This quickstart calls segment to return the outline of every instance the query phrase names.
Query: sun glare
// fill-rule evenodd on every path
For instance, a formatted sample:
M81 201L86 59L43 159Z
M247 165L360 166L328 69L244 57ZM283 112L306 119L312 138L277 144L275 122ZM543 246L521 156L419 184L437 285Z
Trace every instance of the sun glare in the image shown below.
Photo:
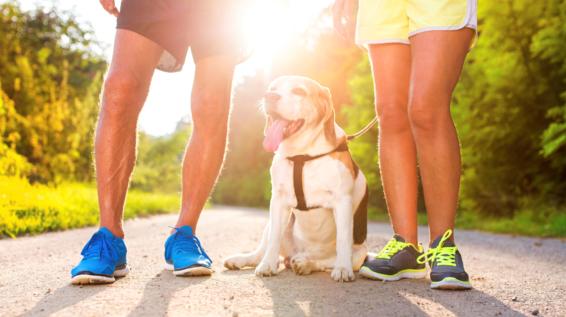
M302 36L307 29L313 22L323 9L333 2L330 0L314 0L310 1L298 0L289 0L285 1L271 0L256 0L247 11L244 26L246 36L245 40L253 51L249 61L254 67L269 70L270 66L275 55L280 53L297 37Z

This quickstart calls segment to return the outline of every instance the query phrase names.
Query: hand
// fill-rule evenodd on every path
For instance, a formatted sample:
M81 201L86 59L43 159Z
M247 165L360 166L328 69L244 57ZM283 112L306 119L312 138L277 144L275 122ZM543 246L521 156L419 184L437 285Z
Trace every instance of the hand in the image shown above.
M333 9L333 21L334 27L337 33L345 40L349 41L353 41L355 32L356 19L356 15L358 7L358 0L336 0Z
M116 17L118 17L119 13L119 12L115 5L115 0L99 0L99 1L105 10Z

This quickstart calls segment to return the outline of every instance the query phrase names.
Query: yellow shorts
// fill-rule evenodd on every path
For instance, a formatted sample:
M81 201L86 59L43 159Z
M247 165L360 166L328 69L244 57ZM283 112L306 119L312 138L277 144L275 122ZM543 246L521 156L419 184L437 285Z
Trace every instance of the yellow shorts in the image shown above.
M466 27L477 30L477 0L360 0L359 5L356 33L356 43L360 45L391 43L402 43L409 44L409 37L418 33L435 30L456 30Z

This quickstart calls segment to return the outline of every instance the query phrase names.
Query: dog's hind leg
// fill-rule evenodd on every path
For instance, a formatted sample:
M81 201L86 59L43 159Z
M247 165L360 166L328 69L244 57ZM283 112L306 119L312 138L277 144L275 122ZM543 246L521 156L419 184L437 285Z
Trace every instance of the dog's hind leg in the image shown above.
M269 224L265 226L263 233L261 241L257 248L253 252L237 254L227 257L224 261L224 266L231 270L235 270L247 267L256 267L261 260L264 255L267 245L267 241L269 229Z

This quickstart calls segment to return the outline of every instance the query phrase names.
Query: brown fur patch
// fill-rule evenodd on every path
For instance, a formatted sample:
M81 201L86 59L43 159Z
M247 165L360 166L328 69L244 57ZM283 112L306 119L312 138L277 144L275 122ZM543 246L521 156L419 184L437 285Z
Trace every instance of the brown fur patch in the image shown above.
M354 166L354 162L351 156L350 152L342 151L338 152L334 152L330 154L331 157L341 162L348 170L351 174L354 179L356 178L356 171Z
M319 102L316 103L319 111L320 120L324 122L324 132L325 136L329 142L333 145L337 144L335 128L335 114L332 102L332 98L329 88L321 86L318 94Z

